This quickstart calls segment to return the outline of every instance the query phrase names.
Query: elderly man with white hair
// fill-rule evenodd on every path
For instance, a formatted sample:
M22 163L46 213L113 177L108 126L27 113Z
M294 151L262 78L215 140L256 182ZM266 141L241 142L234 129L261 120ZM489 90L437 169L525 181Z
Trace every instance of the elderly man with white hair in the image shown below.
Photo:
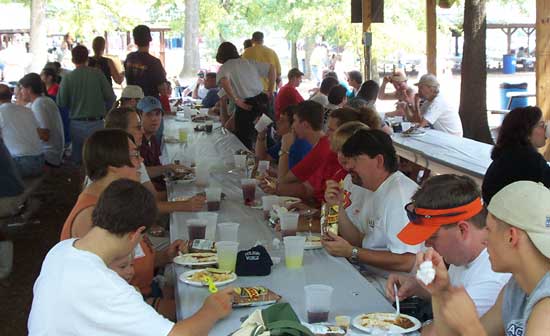
M420 78L419 82L415 84L418 88L418 93L415 97L414 104L410 105L407 113L410 121L420 123L421 127L431 126L437 130L462 137L463 134L462 125L457 108L450 105L441 94L439 90L440 85L436 77L431 74L425 74Z

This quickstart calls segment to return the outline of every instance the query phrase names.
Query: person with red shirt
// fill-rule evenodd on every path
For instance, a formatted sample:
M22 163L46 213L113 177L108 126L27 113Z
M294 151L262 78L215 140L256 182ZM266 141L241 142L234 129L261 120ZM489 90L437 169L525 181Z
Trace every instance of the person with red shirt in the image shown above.
M288 106L292 105L296 105L304 101L303 97L299 93L296 88L299 86L302 81L303 74L300 70L296 68L292 68L288 73L288 83L281 88L278 93L275 100L275 107L276 119L278 120L282 111L284 111Z
M295 196L303 198L313 198L316 203L322 203L324 198L324 194L326 187L326 181L331 180L340 181L346 176L347 172L338 161L337 153L333 151L330 145L330 139L334 131L340 126L348 122L357 121L370 125L369 115L362 110L358 110L351 108L342 108L332 111L327 122L327 131L326 135L321 135L316 142L307 141L315 144L315 147L310 151L306 157L295 166L284 176L279 178L273 193L281 195ZM312 124L307 124L300 118L304 117L296 113L294 117L293 129L297 137L308 136L311 132L308 128ZM310 102L320 107L315 115L319 114L321 119L323 114L323 110L321 105L314 102ZM295 187L296 184L301 185L302 190ZM313 114L311 108L306 115ZM271 192L267 188L265 192ZM318 130L319 134L324 134Z

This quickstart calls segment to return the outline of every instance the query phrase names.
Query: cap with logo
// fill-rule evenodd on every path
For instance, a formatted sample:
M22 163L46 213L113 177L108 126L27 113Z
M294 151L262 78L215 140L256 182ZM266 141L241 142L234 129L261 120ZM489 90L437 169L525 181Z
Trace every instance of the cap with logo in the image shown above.
M164 113L164 110L161 103L157 98L150 96L146 96L139 101L136 107L144 113L148 113L151 112L155 110L160 110Z
M506 186L493 196L489 205L488 210L493 216L510 225L525 231L537 249L546 257L550 259L550 190L540 183L529 181L517 181Z

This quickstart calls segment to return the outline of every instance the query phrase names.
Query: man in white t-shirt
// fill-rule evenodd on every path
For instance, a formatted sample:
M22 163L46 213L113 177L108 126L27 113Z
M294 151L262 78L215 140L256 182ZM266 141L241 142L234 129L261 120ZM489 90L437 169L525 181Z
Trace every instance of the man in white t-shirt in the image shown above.
M349 172L353 183L370 191L364 195L360 221L359 226L355 226L346 216L339 217L339 228L340 236L329 234L322 242L326 250L333 255L349 258L353 261L360 263L365 269L364 275L383 293L385 286L385 280L390 272L410 272L414 266L415 254L420 250L421 245L414 246L405 244L398 239L397 235L408 222L404 207L418 187L416 183L397 170L398 166L397 157L391 138L381 130L359 130L344 143L341 152L344 158L343 166ZM336 181L328 181L325 196L326 204L337 204L344 199L344 194Z
M61 118L61 114L56 104L51 98L44 96L45 87L39 75L35 73L29 73L22 78L19 82L23 99L30 102L29 106L32 110L41 128L45 134L42 139L43 150L46 163L52 166L57 167L61 166L64 149L64 136L63 123Z
M450 105L445 99L440 92L440 85L436 77L431 74L426 74L421 77L418 83L414 84L418 87L418 93L415 97L414 106L409 106L412 111L411 122L418 122L423 127L431 125L434 129L462 137L463 133L461 120L457 108ZM422 104L420 102L422 98L424 100Z
M56 244L47 255L33 289L34 296L28 323L29 335L133 335L190 335L206 335L216 322L231 313L232 288L224 289L206 299L202 307L192 316L175 324L161 316L149 305L143 299L139 292L113 271L107 267L112 261L129 255L139 243L144 233L156 219L157 210L153 196L147 189L137 182L121 179L111 183L100 197L92 217L93 227L82 239L69 239Z
M398 235L399 239L408 244L416 244L424 242L427 247L431 247L441 255L449 267L449 279L452 286L463 286L475 304L479 316L483 315L495 302L501 289L509 281L510 273L496 273L492 270L487 249L487 230L485 224L487 213L481 201L479 188L473 180L465 176L448 174L434 176L427 180L413 196L412 201L406 208L411 221ZM414 295L429 300L431 295L421 287L414 276L393 274L389 277L385 292L390 300L395 298L393 284L399 286L398 295L401 300ZM423 335L430 335L432 327L428 327L423 331Z
M44 166L44 156L42 152L42 145L40 140L38 131L39 125L32 111L28 108L11 103L12 94L8 86L0 83L0 134L3 138L4 142L10 153L17 167L17 169L22 177L30 177L42 174Z

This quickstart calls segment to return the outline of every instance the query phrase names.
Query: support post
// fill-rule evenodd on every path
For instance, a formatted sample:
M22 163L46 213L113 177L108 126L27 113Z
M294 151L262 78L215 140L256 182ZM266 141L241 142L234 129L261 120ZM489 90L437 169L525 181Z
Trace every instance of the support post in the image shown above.
M541 108L544 120L550 120L550 96L547 94L550 90L550 3L546 0L537 0L536 3L537 6L536 11L536 92L537 106ZM545 156L547 160L550 158L550 146L546 146Z
M371 32L371 0L362 0L362 24L363 30L362 39L365 44L364 37L366 32ZM371 68L371 46L366 45L364 44L364 78L367 80L372 79Z
M426 49L427 59L427 68L428 72L437 75L437 21L436 10L437 0L426 0L426 11L427 33L427 41Z

